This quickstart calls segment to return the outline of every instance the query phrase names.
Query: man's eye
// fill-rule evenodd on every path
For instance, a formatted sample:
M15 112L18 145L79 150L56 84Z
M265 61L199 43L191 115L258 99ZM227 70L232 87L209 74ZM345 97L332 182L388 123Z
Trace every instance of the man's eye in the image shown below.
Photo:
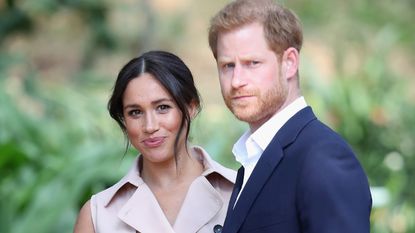
M258 61L252 61L251 60L250 65L253 66L260 64L260 62Z
M228 69L236 67L235 66L235 64L233 63L227 63L223 65L223 68Z

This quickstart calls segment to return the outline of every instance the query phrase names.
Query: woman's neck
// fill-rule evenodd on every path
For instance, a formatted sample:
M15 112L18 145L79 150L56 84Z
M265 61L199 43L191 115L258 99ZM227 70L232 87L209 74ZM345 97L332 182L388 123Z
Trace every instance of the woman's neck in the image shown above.
M156 198L169 223L173 226L177 216L180 210L188 190L191 184L196 178L202 174L203 170L202 162L197 158L198 154L192 149L188 149L185 153L180 153L177 157L177 165L174 158L170 162L162 164L157 164L143 161L142 177L144 181L151 190Z
M190 181L192 181L203 172L203 166L197 157L198 156L191 147L187 150L182 150L182 152L177 154L177 161L173 158L170 160L163 163L152 163L143 159L143 165L141 173L142 178L149 187L153 189L168 189L173 186L177 185L181 183L187 183Z

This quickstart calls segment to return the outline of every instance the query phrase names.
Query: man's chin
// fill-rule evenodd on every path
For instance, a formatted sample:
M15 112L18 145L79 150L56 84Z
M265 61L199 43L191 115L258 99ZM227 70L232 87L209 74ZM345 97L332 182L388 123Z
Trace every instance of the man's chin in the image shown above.
M259 111L253 112L255 111L249 111L246 109L239 109L237 110L231 110L235 117L239 120L249 124L251 126L261 125L263 123L269 119L272 115L270 114L265 114L267 113L263 111Z
M252 122L253 119L252 118L253 114L250 112L243 109L239 110L232 110L232 112L237 119L241 121L249 123Z
M229 110L232 112L235 117L241 121L245 121L244 122L250 123L253 117L257 115L257 113L253 111L252 107L249 105L243 105L237 104L239 105L233 104L232 105L228 105Z

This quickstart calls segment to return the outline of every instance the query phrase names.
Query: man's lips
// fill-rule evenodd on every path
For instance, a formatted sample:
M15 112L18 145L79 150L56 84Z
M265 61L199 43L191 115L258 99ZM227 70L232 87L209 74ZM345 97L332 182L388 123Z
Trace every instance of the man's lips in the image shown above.
M152 148L160 146L165 140L165 137L151 137L153 138L149 138L142 141L143 144L148 147Z
M252 95L240 95L236 96L234 96L233 95L232 100L242 100L247 99L253 97Z

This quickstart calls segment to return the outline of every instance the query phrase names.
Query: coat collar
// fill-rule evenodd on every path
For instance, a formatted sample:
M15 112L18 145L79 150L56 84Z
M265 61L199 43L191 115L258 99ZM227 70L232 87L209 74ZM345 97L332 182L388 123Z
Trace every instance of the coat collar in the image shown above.
M310 122L317 119L313 112L311 107L308 106L300 111L289 120L281 129L274 138L273 141L278 139L279 144L284 148L292 143L293 143L300 133L303 128Z
M200 147L193 147L200 156L200 160L204 166L204 172L193 181L188 191L184 202L179 212L173 227L170 224L161 209L155 197L149 188L140 177L140 173L138 168L141 161L140 155L135 159L134 164L127 174L117 183L113 186L105 191L104 202L106 206L110 205L111 201L117 197L117 193L127 184L133 185L136 189L132 195L125 203L119 211L118 216L121 220L135 229L140 232L196 232L219 212L224 204L222 198L215 188L211 185L209 175L214 173L219 174L220 179L226 180L232 183L235 181L235 171L224 167L210 158L206 151ZM194 211L196 210L204 210L202 211Z
M248 181L241 193L237 202L233 209L229 206L229 212L224 227L224 232L237 232L247 216L249 210L268 179L283 157L283 149L287 146L294 142L301 130L310 122L316 118L311 109L311 107L306 107L293 116L281 129L274 137L261 156ZM243 168L238 174L238 180L240 175L239 173L243 174ZM236 190L238 185L235 185Z
M236 175L235 176L235 171L225 167L220 164L211 158L207 152L202 148L194 145L193 149L198 152L200 161L203 163L205 171L201 175L207 177L211 174L215 173L219 175L227 180L232 183L235 183Z

